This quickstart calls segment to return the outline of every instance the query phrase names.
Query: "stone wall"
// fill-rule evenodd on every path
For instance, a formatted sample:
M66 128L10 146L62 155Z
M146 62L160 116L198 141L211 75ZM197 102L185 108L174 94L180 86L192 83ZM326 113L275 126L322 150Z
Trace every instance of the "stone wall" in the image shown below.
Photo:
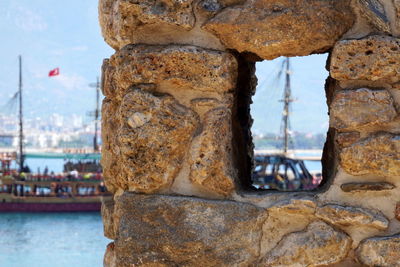
M117 51L103 62L102 90L105 96L102 113L103 144L102 161L106 185L114 195L114 201L102 205L105 237L115 240L107 246L104 266L396 266L400 265L400 118L400 1L392 0L99 0L99 18L105 41ZM330 127L322 161L327 182L317 191L284 193L252 192L249 188L253 151L250 129L252 121L249 110L256 85L255 61L283 56L300 56L329 52L327 67L330 74L325 87L330 116Z

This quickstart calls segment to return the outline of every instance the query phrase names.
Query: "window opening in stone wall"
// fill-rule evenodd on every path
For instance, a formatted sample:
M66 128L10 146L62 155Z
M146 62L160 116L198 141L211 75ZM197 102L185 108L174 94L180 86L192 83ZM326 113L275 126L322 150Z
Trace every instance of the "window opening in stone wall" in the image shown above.
M321 162L322 152L329 126L329 120L324 87L326 79L329 75L325 68L327 55L315 55L306 57L286 58L282 57L271 61L264 61L256 64L256 72L258 83L251 107L251 115L253 119L252 132L254 146L253 169L251 177L252 188L264 190L291 191L304 191L313 190L322 185L326 177L322 177L322 166Z

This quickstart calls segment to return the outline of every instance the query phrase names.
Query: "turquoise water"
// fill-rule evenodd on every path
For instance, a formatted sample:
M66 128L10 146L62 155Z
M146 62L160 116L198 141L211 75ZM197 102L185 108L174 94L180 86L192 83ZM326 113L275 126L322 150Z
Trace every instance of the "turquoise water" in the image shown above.
M100 213L0 213L0 267L49 267L91 267L102 266L103 257L106 246L110 241L103 236L103 228Z

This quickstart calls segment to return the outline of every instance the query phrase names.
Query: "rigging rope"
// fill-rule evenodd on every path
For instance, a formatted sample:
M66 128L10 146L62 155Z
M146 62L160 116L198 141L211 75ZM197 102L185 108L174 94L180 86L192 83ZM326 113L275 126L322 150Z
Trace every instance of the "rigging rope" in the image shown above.
M15 113L17 109L16 109L18 101L18 98L19 92L17 92L2 106L0 106L0 112L6 114L10 114Z

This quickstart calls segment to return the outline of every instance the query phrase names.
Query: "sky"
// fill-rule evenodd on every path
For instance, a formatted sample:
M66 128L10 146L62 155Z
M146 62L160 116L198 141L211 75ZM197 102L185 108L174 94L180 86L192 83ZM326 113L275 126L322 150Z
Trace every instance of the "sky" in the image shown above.
M2 35L0 46L0 108L18 89L18 55L22 55L23 65L23 91L25 112L25 117L47 117L52 113L68 115L73 113L84 116L95 107L95 90L87 85L94 82L100 74L102 59L108 57L113 54L113 50L103 41L97 19L97 0L77 0L61 1L39 0L0 0L0 31ZM60 76L48 78L48 72L56 67L60 67Z
M95 90L88 85L96 80L100 73L102 60L113 54L114 50L103 41L98 23L97 6L99 0L73 0L65 1L43 0L0 0L0 30L2 37L0 44L0 112L5 112L4 105L17 90L18 86L18 55L22 55L23 61L24 116L30 118L38 117L47 118L53 113L57 113L67 116L73 114L86 116L87 112L94 109L95 103ZM328 119L324 91L324 81L328 75L324 68L327 55L312 56L292 59L292 86L293 94L297 101L293 103L293 107L291 115L292 129L296 131L316 133L326 133ZM279 100L283 93L283 85L273 81L281 63L281 58L273 61L264 61L257 64L257 76L260 82L251 109L255 122L252 130L257 133L270 132L278 133L281 124L282 104ZM48 72L56 67L60 67L60 76L48 78Z
M292 99L290 116L291 130L306 133L326 133L329 125L328 120L329 120L324 87L325 81L329 74L325 68L327 58L327 54L322 54L303 57L290 58L291 71L290 69L291 79ZM283 99L284 81L284 73L279 81L276 79L284 58L281 57L271 61L263 61L256 64L256 75L258 79L258 84L251 107L251 111L254 121L252 131L259 134L268 132L278 134L281 126L283 107L283 102L279 101Z

